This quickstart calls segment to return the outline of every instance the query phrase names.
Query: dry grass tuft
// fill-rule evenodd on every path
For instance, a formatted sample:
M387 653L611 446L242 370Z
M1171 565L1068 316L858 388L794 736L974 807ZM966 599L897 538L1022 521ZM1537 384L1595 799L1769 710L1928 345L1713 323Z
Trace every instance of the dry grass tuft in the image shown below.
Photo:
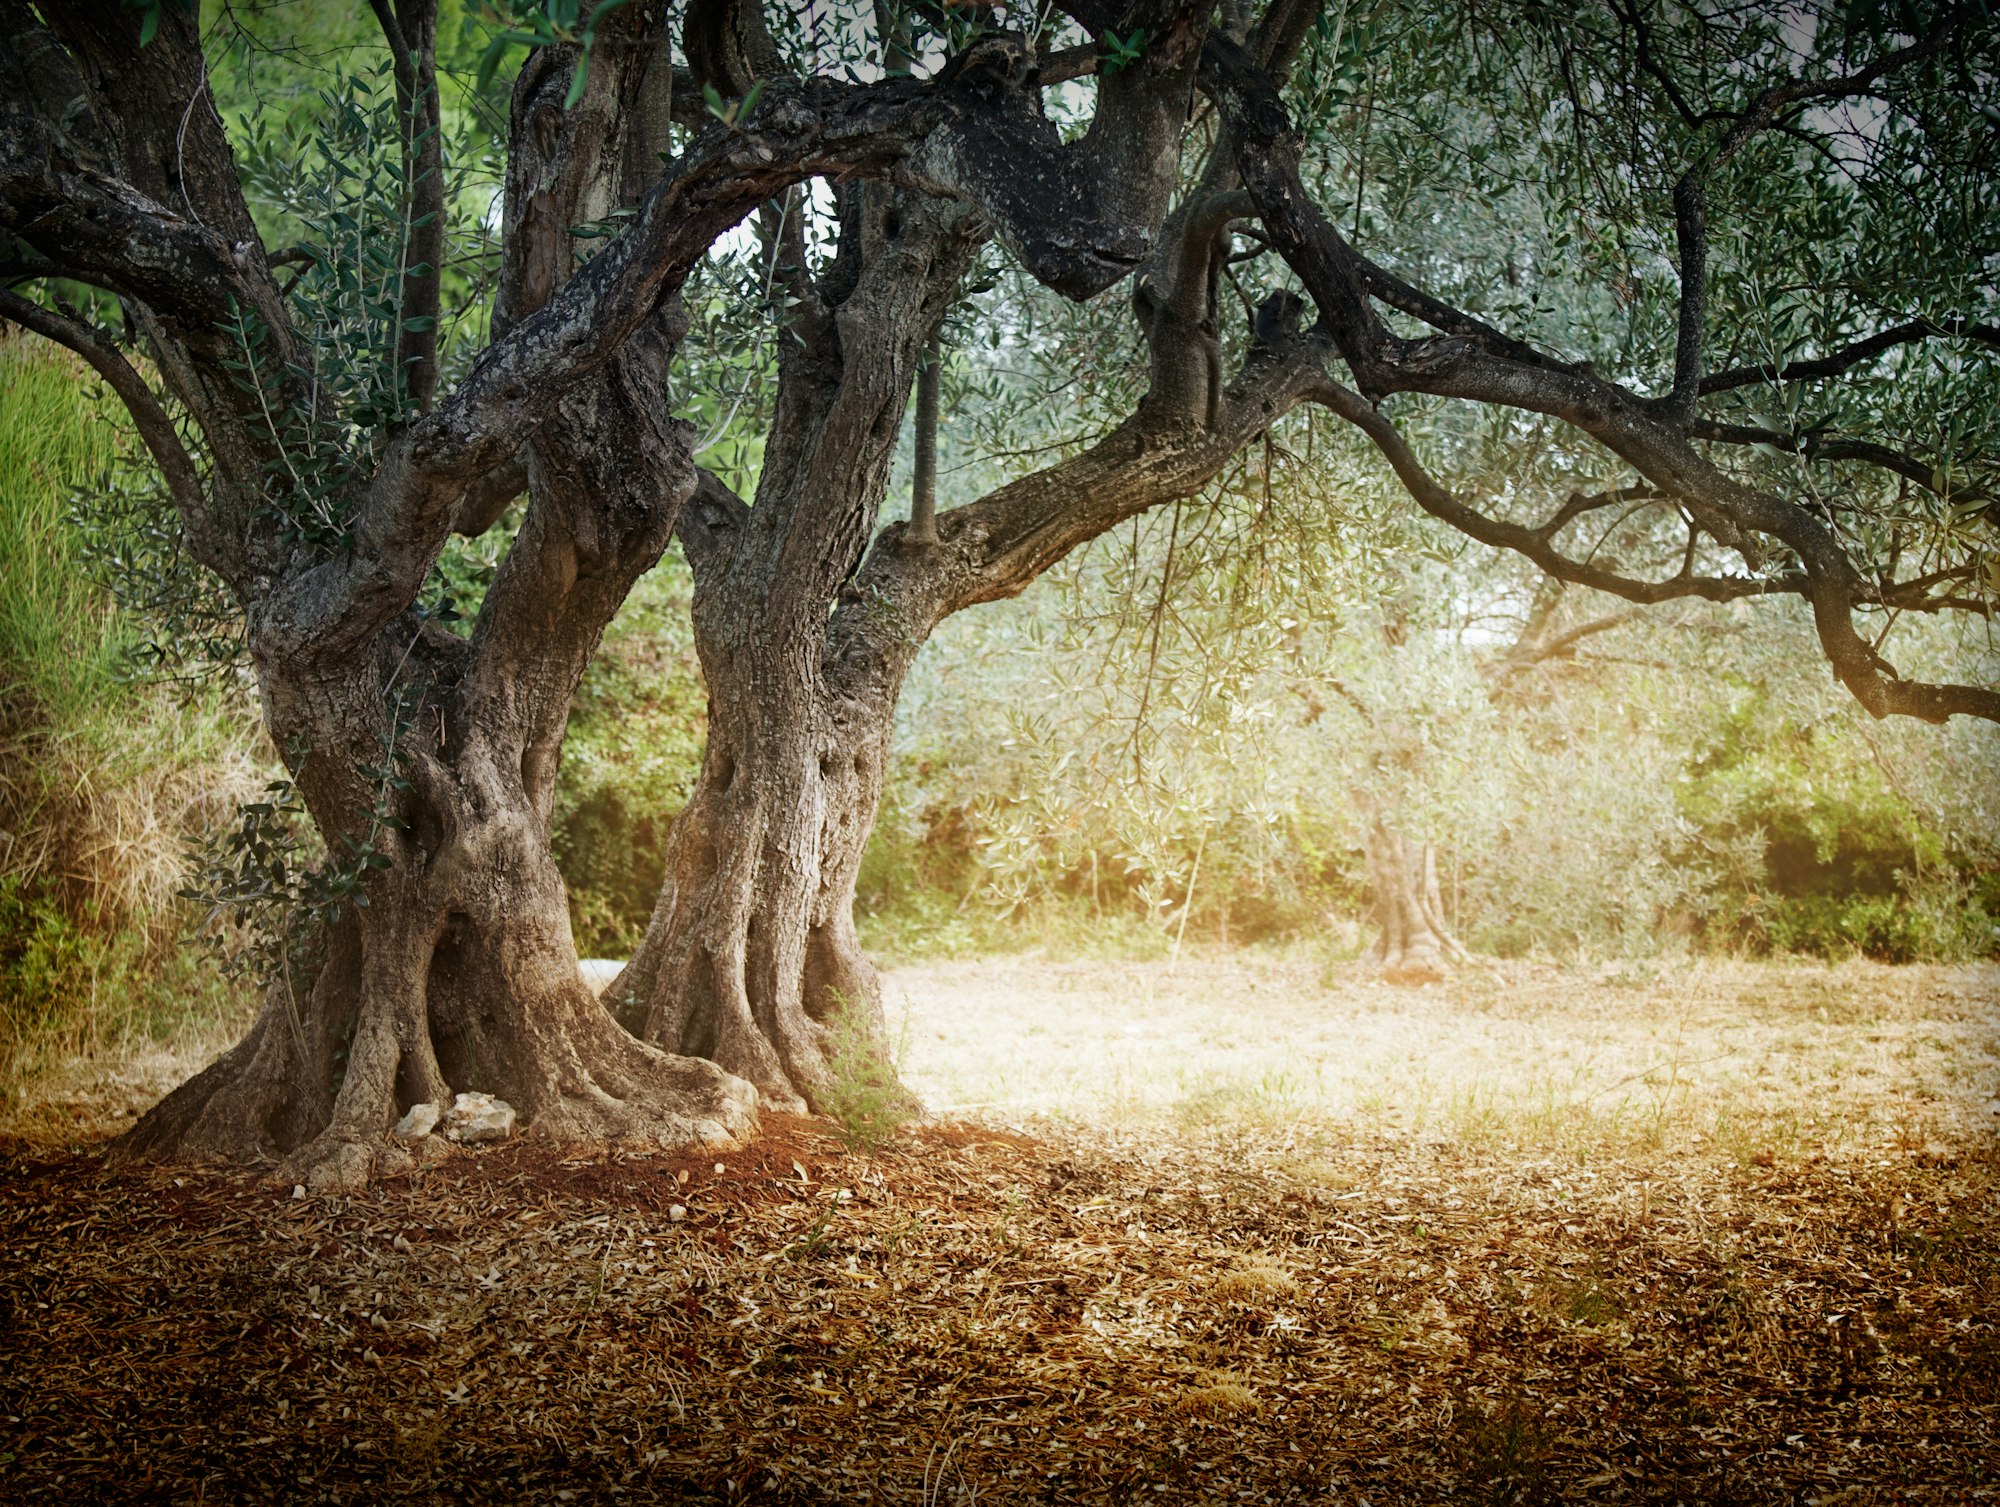
M1256 1393L1240 1378L1225 1372L1208 1372L1203 1375L1201 1384L1184 1390L1175 1399L1175 1410L1187 1415L1217 1417L1258 1411L1260 1404Z
M1242 1260L1216 1280L1213 1290L1216 1297L1226 1302L1251 1303L1265 1302L1275 1298L1290 1298L1298 1295L1299 1285L1290 1272L1278 1263L1253 1257Z

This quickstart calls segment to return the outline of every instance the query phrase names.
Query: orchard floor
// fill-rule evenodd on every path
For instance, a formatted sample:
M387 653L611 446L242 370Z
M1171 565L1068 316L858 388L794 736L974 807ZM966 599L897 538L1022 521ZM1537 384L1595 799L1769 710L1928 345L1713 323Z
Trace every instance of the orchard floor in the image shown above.
M1633 977L1495 964L1435 990L1396 989L1249 954L1152 965L991 960L900 969L889 982L908 1075L940 1115L865 1156L846 1151L830 1123L770 1116L757 1142L719 1155L504 1144L353 1196L297 1196L237 1170L102 1168L92 1149L191 1060L82 1064L9 1114L0 1154L0 1499L11 1501L620 1501L805 1503L1332 1502L1964 1503L2000 1494L2000 969L1704 965Z

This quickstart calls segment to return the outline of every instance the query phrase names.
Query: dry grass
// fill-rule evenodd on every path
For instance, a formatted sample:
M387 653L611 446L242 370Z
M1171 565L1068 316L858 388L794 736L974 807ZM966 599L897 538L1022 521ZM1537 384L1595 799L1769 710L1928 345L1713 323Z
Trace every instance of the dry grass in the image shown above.
M1233 1012L1226 970L1210 961L1178 973L1001 965L906 972L918 1082L997 1096L935 1026L950 1020L1040 1118L1029 1135L993 1122L906 1130L871 1158L847 1153L826 1124L772 1117L758 1142L718 1158L502 1145L354 1197L295 1198L238 1173L101 1170L91 1158L17 1143L0 1177L0 1496L23 1500L643 1501L796 1503L1351 1502L1965 1503L2000 1493L2000 1206L1994 1150L1995 994L1992 970L1711 970L1639 990L1555 976L1409 997L1263 967ZM1065 1052L1108 1039L1120 1116L1069 1125L1084 1079ZM1284 1029L1301 1034L1287 1066L1312 1092L1268 1093ZM1218 1033L1217 1063L1196 1061L1181 1036Z
M1567 1156L1719 1156L1757 1166L1819 1154L1906 1150L1992 1132L2000 1099L2000 968L1700 962L1646 976L1489 962L1436 989L1403 989L1374 982L1358 964L1327 983L1316 966L1234 954L1168 964L1049 963L1009 958L905 968L892 975L891 1008L907 1015L908 1078L940 1112L1123 1125L1185 1134L1241 1126L1336 1125L1475 1148Z

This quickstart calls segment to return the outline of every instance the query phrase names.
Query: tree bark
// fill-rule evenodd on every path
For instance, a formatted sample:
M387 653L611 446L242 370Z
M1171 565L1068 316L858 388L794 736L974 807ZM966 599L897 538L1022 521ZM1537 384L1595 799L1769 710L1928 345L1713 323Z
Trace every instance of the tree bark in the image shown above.
M1452 965L1466 961L1469 955L1456 938L1443 913L1433 845L1413 841L1377 814L1371 820L1365 844L1377 935L1369 956L1385 983L1411 985L1444 983Z
M765 1103L788 1109L821 1108L831 1077L855 1066L837 1061L839 1047L881 1055L884 1050L880 983L855 934L851 908L862 855L878 807L889 749L893 704L842 685L838 667L794 655L759 656L737 669L711 674L709 740L695 791L667 837L665 884L646 936L626 975L608 991L627 1023L645 1039L677 1052L710 1059L755 1084Z
M881 792L895 693L859 684L829 645L829 613L859 563L890 481L895 446L913 380L984 230L963 208L908 192L854 185L843 194L841 254L817 282L807 277L798 217L775 208L767 241L777 272L798 299L754 508L708 477L679 530L695 577L694 630L710 701L707 749L694 793L667 836L664 888L632 964L606 995L640 1036L669 1050L709 1058L754 1083L766 1102L793 1109L823 1105L839 1046L882 1055L880 984L856 942L851 913L854 882Z
M872 262L837 308L838 345L815 337L825 327L809 300L801 338L792 343L755 506L747 506L709 476L678 529L695 576L694 631L710 696L709 743L694 793L667 836L667 879L640 948L606 996L634 1031L669 1050L706 1056L755 1083L766 1103L819 1108L838 1063L835 1045L884 1060L879 981L858 945L851 910L862 855L878 810L898 697L917 652L943 618L974 604L1016 594L1067 553L1136 513L1198 492L1249 439L1306 392L1325 348L1297 330L1297 301L1279 298L1259 322L1260 340L1232 389L1217 391L1208 354L1195 353L1196 382L1180 380L1190 361L1183 328L1167 316L1143 321L1159 342L1154 391L1137 415L1083 454L935 517L929 539L891 523L858 558L888 482L889 458L916 366L971 247L952 247L953 222L923 224L936 210L900 203L895 257ZM1191 281L1196 321L1213 330L1213 259L1226 250L1214 216L1189 212L1170 223L1157 261L1161 309L1183 308ZM828 534L855 540L823 568Z
M269 729L335 865L365 864L356 898L316 915L242 1043L151 1111L119 1145L124 1156L216 1155L275 1163L282 1178L348 1188L411 1160L386 1134L408 1107L478 1089L508 1101L532 1131L564 1140L728 1141L755 1128L755 1090L710 1062L675 1057L631 1038L582 982L548 827L568 703L601 634L639 575L657 561L696 482L684 425L670 416L667 371L686 321L670 288L583 374L542 399L545 415L482 484L422 497L426 513L376 516L369 507L423 464L424 446L392 430L346 547L321 560L295 549L274 580L246 587L249 643ZM574 56L545 49L517 81L508 189L508 240L496 326L529 325L565 295L578 261L572 229L639 192L619 179L630 99L653 51L637 35L603 46L581 103L560 110ZM525 485L530 505L467 638L410 607L451 525L486 528ZM410 101L434 97L428 51L401 60L424 71L402 90ZM176 395L215 429L228 425L194 387ZM192 365L164 331L155 339L168 372ZM262 510L255 527L274 531L276 512Z
M711 1062L674 1057L630 1038L582 981L549 832L560 743L570 698L603 628L640 572L657 559L694 479L681 428L658 411L656 394L672 331L629 342L604 379L571 396L533 444L533 503L468 642L406 613L366 661L298 660L264 668L267 717L281 746L311 748L293 773L319 828L374 852L381 866L365 886L366 905L346 908L271 989L245 1043L158 1105L125 1139L127 1154L213 1154L281 1160L281 1177L348 1187L408 1161L384 1136L408 1107L478 1089L508 1101L536 1131L566 1140L724 1141L755 1128L755 1091ZM393 761L409 783L389 823L358 818L381 808L385 787L368 772Z

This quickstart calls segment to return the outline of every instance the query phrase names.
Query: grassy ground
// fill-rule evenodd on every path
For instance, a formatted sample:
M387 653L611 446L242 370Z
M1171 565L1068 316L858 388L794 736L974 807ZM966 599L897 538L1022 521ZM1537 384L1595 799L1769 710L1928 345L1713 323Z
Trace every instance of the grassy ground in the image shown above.
M1003 961L900 969L890 982L910 1079L958 1122L908 1128L871 1158L847 1153L825 1123L773 1117L758 1142L726 1153L642 1155L513 1143L350 1197L297 1198L240 1173L102 1169L87 1148L171 1062L75 1074L5 1152L0 1202L0 1497L28 1500L553 1500L941 1503L1152 1501L1960 1503L2000 1495L1999 970L1704 966L1644 980L1514 968L1409 992L1239 955L1146 966Z
M1008 1117L1037 1115L1172 1131L1338 1125L1466 1147L1563 1155L1578 1160L1638 1154L1707 1156L1749 1165L1828 1154L1861 1155L1975 1141L2000 1129L2000 969L1700 962L1662 970L1571 972L1538 965L1488 962L1433 990L1374 983L1360 963L1334 971L1240 952L1154 965L981 960L905 968L892 975L889 1009L906 1042L908 1076L938 1112Z

